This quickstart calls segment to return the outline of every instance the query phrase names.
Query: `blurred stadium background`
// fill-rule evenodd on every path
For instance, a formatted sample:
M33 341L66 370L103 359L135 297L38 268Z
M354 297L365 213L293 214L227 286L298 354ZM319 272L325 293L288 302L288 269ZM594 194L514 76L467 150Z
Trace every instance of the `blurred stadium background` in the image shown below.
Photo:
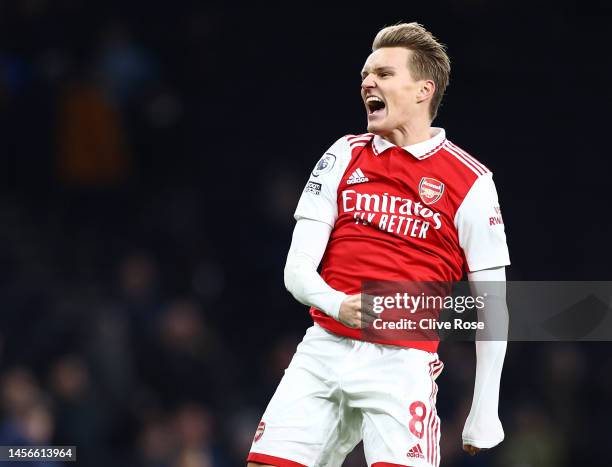
M523 7L480 0L457 0L441 5L407 5L396 10L379 3L335 9L317 9L304 4L244 9L205 2L135 2L56 0L0 1L0 329L0 444L77 444L80 466L229 467L242 465L260 416L309 321L308 313L283 290L282 271L293 225L292 212L307 176L320 154L340 135L364 131L364 114L359 97L359 72L377 29L401 20L422 22L448 45L453 65L451 84L436 124L495 171L513 260L510 280L609 280L612 225L609 212L610 149L605 140L609 123L610 83L609 24L612 11L608 2L531 2ZM507 438L499 448L471 459L460 452L460 433L471 399L474 365L473 344L447 344L440 352L447 367L439 380L438 408L442 419L442 461L444 466L609 466L612 371L609 343L510 344L502 384L501 415ZM345 464L354 467L366 465L359 449Z

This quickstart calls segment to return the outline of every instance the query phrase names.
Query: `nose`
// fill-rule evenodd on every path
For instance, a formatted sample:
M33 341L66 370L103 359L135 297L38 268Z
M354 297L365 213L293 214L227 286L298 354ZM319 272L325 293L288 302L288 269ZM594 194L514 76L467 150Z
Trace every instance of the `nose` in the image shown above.
M361 86L363 90L367 89L372 88L376 86L376 83L374 78L372 74L368 74L362 81Z

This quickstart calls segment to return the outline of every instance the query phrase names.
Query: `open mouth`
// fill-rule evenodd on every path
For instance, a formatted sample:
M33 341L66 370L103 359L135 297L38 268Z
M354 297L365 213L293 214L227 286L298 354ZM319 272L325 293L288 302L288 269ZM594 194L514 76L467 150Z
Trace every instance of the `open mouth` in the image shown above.
M369 96L366 100L366 107L368 111L368 115L374 116L383 114L385 109L386 105L382 99L377 96Z

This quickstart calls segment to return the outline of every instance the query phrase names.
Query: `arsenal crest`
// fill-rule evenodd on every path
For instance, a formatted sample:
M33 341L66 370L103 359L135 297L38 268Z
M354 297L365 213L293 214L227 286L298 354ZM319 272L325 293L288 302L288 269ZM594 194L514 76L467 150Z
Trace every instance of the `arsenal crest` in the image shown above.
M254 437L254 442L256 442L261 438L264 433L265 429L265 422L261 421L259 424Z
M422 200L426 205L430 205L435 203L441 198L445 188L444 184L436 179L427 177L423 177L419 184L419 194Z

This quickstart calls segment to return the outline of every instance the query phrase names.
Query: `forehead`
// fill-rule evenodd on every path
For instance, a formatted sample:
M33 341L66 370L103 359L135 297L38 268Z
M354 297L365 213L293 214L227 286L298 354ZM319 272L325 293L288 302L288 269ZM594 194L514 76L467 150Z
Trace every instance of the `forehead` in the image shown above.
M366 60L363 69L366 70L384 67L392 67L397 68L404 67L408 68L408 63L411 51L402 47L388 47L378 49L370 54Z

